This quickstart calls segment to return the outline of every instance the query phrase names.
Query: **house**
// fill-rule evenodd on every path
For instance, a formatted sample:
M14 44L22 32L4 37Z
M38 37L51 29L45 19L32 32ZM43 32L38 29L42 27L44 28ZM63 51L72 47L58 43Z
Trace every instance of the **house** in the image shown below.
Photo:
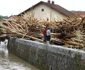
M28 15L29 17L29 13L30 14L39 20L45 20L49 21L53 21L57 20L55 21L60 21L66 18L67 17L75 17L75 13L74 15L73 13L58 5L53 2L55 1L50 2L52 1L48 0L48 2L45 2L41 1L38 3L34 5L28 9L24 11L17 15L19 16L23 15L25 19Z
M85 17L85 11L72 11L76 16Z

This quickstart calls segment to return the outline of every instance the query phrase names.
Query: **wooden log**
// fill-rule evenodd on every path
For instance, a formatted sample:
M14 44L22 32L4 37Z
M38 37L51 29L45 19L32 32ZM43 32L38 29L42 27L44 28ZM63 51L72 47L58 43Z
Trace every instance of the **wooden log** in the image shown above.
M75 45L82 47L84 47L84 45L76 42L70 41L64 41L64 43L72 45L76 46Z
M8 35L6 34L1 34L0 37L6 37Z
M57 38L53 39L55 38L51 38L51 43L53 44L60 45L64 45L64 44L63 40Z

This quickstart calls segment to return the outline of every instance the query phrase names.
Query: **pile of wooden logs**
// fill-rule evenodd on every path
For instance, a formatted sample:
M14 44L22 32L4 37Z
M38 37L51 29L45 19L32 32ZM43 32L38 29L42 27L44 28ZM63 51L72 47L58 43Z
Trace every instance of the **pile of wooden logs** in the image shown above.
M2 21L2 25L0 25L1 28L2 26L2 29L6 30L1 32L4 32L1 34L6 34L8 36L14 37L18 37L22 38L29 39L41 42L43 42L43 36L42 31L44 27L49 26L52 31L51 39L51 43L59 45L64 45L65 47L76 48L84 48L85 44L84 45L85 39L85 33L84 29L85 25L84 22L85 24L85 18L78 17L74 18L69 18L65 19L62 21L56 22L58 21L51 22L53 21L48 22L50 21L47 21L43 20L45 21L37 20L37 19L32 17L28 17L24 18L23 16L15 16L13 19L13 16L11 20L10 18Z

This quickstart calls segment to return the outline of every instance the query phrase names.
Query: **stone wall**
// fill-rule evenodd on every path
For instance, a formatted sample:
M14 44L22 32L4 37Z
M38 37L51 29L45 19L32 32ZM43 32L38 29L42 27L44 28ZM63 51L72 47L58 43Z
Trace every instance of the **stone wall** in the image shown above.
M41 70L85 70L85 52L81 50L66 48L62 46L52 45L48 45L34 41L21 39L15 38L10 38L9 42L8 43L8 48L9 52L11 52L15 54L17 56L21 58L29 63L33 65Z

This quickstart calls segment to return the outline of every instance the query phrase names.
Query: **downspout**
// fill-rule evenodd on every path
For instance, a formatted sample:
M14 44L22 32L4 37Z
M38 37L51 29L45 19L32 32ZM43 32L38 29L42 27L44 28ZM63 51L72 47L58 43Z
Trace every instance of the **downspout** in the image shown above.
M50 11L50 21L52 21L52 8Z

